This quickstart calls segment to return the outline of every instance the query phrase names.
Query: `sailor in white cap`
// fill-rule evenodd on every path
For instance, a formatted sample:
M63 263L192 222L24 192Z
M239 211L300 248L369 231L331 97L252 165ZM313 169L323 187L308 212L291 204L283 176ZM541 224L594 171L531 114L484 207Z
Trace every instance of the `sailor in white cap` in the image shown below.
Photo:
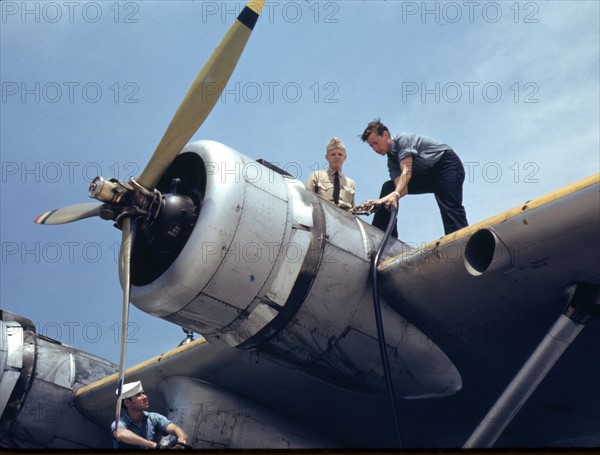
M147 411L149 407L149 401L140 381L123 384L121 396L123 409L121 413L118 426L113 421L111 428L114 440L113 444L115 448L145 448L156 449L164 433L173 434L177 439L177 443L181 445L187 445L187 435L184 430L161 414Z

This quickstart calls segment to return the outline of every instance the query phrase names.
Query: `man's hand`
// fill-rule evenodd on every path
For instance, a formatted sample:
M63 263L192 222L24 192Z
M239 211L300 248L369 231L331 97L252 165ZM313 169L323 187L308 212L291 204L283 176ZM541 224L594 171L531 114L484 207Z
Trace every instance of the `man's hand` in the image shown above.
M183 437L178 437L177 442L179 444L181 444L186 445L187 443L187 436Z
M382 198L377 201L382 205L384 205L387 210L390 206L392 206L396 209L398 209L398 200L400 199L400 195L397 191L393 191L393 192Z
M361 204L352 208L349 212L354 215L369 215L378 210L380 205L376 203L378 201L371 200L367 200Z

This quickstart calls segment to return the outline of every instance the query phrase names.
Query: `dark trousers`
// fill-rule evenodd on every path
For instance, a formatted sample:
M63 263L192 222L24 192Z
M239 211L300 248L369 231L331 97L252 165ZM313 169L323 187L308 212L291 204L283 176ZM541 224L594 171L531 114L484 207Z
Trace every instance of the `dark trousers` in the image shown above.
M446 236L447 235L469 225L468 224L466 212L462 204L463 194L463 184L465 177L465 172L461 161L453 151L447 151L436 165L429 170L427 174L417 176L413 175L408 185L408 194L416 194L433 193L435 197L439 207ZM375 213L372 225L385 231L390 221L390 211L382 207ZM395 184L391 180L384 183L381 191L380 198L389 194L395 190ZM397 238L397 227L393 228L392 236Z

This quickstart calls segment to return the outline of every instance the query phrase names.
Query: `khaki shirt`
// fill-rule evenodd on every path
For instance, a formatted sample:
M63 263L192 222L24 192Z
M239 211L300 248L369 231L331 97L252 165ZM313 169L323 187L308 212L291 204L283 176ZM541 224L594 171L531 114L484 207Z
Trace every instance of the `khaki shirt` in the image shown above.
M316 171L311 174L306 183L306 189L309 191L314 192L329 202L333 204L333 199L335 172L328 169L329 170ZM339 206L344 209L348 210L354 206L355 202L354 198L355 194L355 182L351 179L347 177L341 172L339 172L340 187Z

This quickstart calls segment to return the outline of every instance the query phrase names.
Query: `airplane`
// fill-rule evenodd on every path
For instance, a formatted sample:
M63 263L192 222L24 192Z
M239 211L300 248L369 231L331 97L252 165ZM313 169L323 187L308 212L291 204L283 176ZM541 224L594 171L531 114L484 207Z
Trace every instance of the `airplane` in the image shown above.
M203 336L124 371L126 329L123 333L119 365L40 335L30 319L2 309L0 446L10 448L99 448L111 446L110 424L120 411L115 392L126 382L142 380L154 409L186 429L192 448L278 448L565 447L600 446L600 363L597 356L600 267L600 173L414 249L306 191L302 184L268 161L254 160L221 143L206 140L187 143L210 112L220 95L202 93L203 83L217 81L223 88L235 67L261 11L262 2L249 2L197 77L140 177L126 181L99 177L90 184L89 195L100 202L77 204L41 214L37 224L62 224L96 216L113 222L123 232L119 270L123 293L123 330L127 325L129 303L150 314ZM224 173L222 169L240 169L240 173Z

